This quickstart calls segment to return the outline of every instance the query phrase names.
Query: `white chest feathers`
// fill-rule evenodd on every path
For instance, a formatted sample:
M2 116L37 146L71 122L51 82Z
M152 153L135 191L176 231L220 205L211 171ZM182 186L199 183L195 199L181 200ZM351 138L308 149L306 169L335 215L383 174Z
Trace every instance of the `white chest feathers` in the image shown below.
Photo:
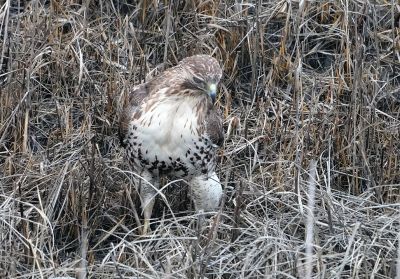
M137 133L139 138L147 145L157 149L162 153L173 154L180 151L185 146L182 146L191 144L193 140L197 140L199 136L197 132L198 128L198 116L195 110L195 103L173 98L169 97L157 102L158 104L148 105L148 107L144 107L144 111L136 122L138 128Z
M128 145L128 155L132 163L137 167L145 168L153 172L164 172L179 177L183 177L209 173L215 169L215 154L216 150L211 141L203 131L205 117L198 114L205 113L198 109L199 105L199 99L179 97L173 98L169 97L160 99L153 103L150 101L140 108L141 112L138 117L134 118L129 128Z

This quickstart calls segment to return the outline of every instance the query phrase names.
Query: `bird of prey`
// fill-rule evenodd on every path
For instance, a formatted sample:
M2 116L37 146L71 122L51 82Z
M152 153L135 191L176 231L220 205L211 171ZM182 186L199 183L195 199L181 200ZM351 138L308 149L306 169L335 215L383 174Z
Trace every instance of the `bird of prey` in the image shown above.
M184 179L190 186L196 211L211 211L218 207L222 194L222 188L216 172L216 150L222 145L224 136L221 116L218 109L214 105L218 84L222 75L222 70L217 60L208 55L195 55L181 60L176 66L168 69L146 82L135 87L128 95L120 121L120 136L122 144L125 148L131 168L141 177L139 193L144 217L143 234L147 232L161 176L167 176L174 179Z

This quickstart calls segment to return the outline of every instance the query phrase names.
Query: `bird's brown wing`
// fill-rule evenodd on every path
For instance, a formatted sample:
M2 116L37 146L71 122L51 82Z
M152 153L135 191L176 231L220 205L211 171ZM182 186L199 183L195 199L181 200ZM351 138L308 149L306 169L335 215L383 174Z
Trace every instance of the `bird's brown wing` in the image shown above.
M130 122L131 122L133 115L145 98L149 95L146 84L141 84L133 89L127 96L125 102L123 110L120 117L119 124L119 136L121 144L124 145L124 140L127 135Z
M212 106L209 110L207 115L205 119L206 123L206 131L211 140L213 144L220 146L222 146L224 139L224 133L222 119L219 111L216 107Z

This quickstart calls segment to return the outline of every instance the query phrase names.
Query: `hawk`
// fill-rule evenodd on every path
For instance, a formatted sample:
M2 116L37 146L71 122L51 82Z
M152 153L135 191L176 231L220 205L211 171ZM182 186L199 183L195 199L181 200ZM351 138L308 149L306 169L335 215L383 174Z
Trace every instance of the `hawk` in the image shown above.
M216 150L222 145L224 136L222 122L218 109L214 105L218 84L222 75L222 70L217 60L208 55L195 55L182 60L174 67L167 69L159 75L136 87L129 93L120 121L120 137L128 158L131 167L142 179L139 191L144 218L143 235L147 232L159 184L159 177L166 176L176 179L183 179L187 181L191 190L196 211L210 211L218 207L222 194L222 188L216 172Z

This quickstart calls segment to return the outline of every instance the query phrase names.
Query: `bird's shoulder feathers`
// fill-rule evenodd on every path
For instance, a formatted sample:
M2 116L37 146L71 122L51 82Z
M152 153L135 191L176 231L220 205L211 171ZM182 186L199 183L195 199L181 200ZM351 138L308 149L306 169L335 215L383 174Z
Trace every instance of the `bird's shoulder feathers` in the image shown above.
M123 141L126 136L128 131L129 125L132 119L134 113L143 102L146 97L148 97L149 93L147 89L146 83L144 83L134 87L132 91L128 93L125 99L123 109L119 121L119 137L122 145L124 145Z
M214 144L218 146L222 146L224 139L224 135L223 124L221 114L218 108L210 104L208 112L205 119L206 125L206 131L209 137Z

